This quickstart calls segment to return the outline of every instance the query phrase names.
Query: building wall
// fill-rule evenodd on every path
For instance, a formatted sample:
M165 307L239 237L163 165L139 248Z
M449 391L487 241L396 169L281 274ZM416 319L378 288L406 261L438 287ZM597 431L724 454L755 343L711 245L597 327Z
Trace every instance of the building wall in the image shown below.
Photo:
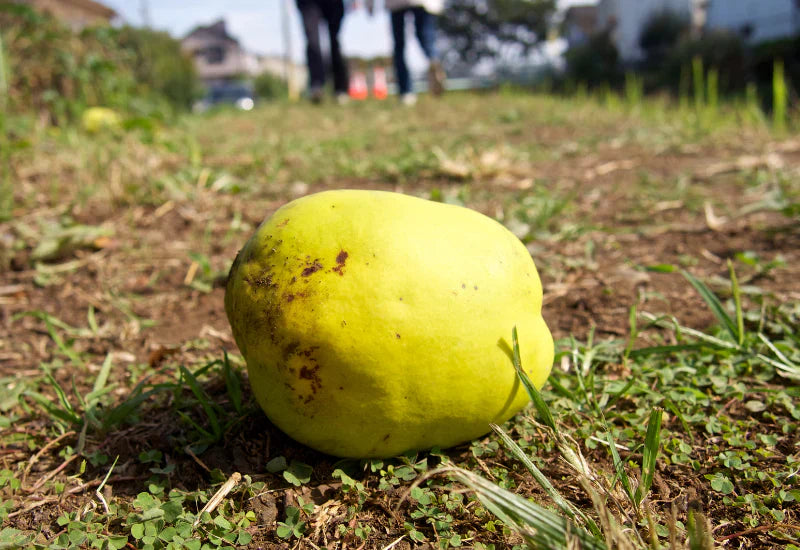
M755 43L800 33L800 5L794 0L710 0L706 16L706 29L726 29L740 34L751 43Z
M598 30L611 29L611 36L623 62L634 62L639 60L643 57L643 53L639 46L639 38L642 30L650 18L662 11L671 11L683 15L689 20L693 15L694 0L600 0L597 13ZM760 0L769 2L770 0Z

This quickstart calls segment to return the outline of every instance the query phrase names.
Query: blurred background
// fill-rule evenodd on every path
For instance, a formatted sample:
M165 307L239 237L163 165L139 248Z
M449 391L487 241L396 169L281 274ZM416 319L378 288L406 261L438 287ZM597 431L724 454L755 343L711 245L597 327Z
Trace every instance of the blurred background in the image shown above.
M34 113L44 125L77 118L88 106L103 106L124 111L132 123L145 124L148 118L163 119L182 111L207 109L220 103L250 110L257 102L299 98L306 88L305 47L298 11L293 0L211 2L92 0L0 0L0 99L7 112ZM663 94L686 100L701 87L713 102L720 97L741 97L770 111L776 98L775 81L780 78L782 102L795 97L800 77L800 1L791 0L449 0L439 19L439 45L451 90L485 88L510 85L561 93L582 93L588 90L626 90L630 93ZM340 36L353 78L369 89L386 80L388 95L394 92L389 18L380 0L372 17L359 1L350 2ZM414 39L408 39L408 61L422 91L427 62Z

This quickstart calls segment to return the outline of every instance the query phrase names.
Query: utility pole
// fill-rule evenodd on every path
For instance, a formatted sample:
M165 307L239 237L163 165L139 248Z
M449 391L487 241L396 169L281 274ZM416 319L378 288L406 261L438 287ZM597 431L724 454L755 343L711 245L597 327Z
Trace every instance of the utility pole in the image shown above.
M152 24L150 18L149 4L148 0L141 0L140 7L140 13L143 27L147 28L151 28Z
M281 16L283 40L284 44L284 73L287 84L288 95L289 101L296 101L299 97L299 90L296 81L293 68L292 55L293 48L292 44L289 13L289 0L281 0L281 7L282 12Z

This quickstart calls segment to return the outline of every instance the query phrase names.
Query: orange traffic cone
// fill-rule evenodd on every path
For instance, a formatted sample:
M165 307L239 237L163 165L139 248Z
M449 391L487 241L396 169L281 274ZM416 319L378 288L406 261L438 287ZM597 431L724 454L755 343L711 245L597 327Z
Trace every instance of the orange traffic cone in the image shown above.
M363 100L367 98L368 92L366 80L364 73L360 72L355 72L350 80L349 93L350 97L356 100Z
M388 90L386 72L383 67L375 67L373 71L373 96L377 99L382 100L387 98L388 94Z

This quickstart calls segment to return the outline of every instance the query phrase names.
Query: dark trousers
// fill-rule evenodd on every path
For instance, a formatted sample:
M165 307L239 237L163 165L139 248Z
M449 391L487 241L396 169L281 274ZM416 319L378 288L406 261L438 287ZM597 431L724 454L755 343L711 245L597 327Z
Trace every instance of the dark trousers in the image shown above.
M307 44L306 51L310 89L323 88L325 83L326 73L320 42L320 24L324 21L328 29L334 86L336 93L347 93L349 84L347 67L341 52L338 36L344 16L344 5L343 0L297 0L297 5L302 17Z
M423 52L429 60L434 60L438 57L435 47L436 23L436 16L428 12L423 7L412 7L395 10L391 12L391 23L394 43L393 54L394 68L400 94L410 93L412 89L411 79L405 58L405 30L406 18L407 14L413 14L415 33Z

